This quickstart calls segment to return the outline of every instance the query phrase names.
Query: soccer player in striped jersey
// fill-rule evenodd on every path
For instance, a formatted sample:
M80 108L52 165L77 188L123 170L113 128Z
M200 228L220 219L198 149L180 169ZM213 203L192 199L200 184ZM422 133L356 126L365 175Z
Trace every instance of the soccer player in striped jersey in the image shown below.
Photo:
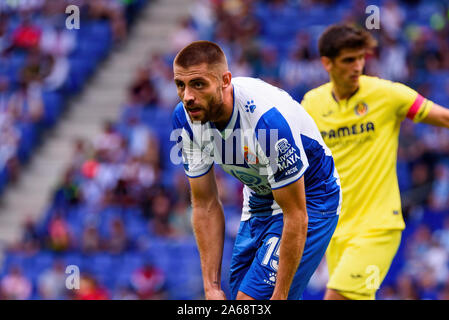
M190 182L193 211L192 223L200 254L205 294L207 299L226 299L221 287L221 270L225 224L223 210L218 194L213 167L215 162L244 184L244 202L241 222L234 247L230 270L231 299L300 299L309 280L324 254L338 220L341 201L341 191L331 152L326 146L314 122L301 106L284 91L258 79L241 77L233 79L228 69L226 58L219 46L209 41L198 41L190 44L179 52L174 61L174 79L181 101L172 113L175 133L182 151L184 168Z
M401 210L401 203L396 171L398 140L401 122L406 118L419 122L445 127L449 127L449 110L435 104L403 84L369 76L362 75L366 53L376 45L375 41L368 32L345 25L334 25L327 28L319 39L319 49L322 63L330 77L330 82L308 92L303 98L302 105L313 118L318 126L324 140L332 152L341 180L343 199L341 217L326 254L330 280L327 285L325 299L375 299L376 290L385 277L400 244L402 230L405 226Z

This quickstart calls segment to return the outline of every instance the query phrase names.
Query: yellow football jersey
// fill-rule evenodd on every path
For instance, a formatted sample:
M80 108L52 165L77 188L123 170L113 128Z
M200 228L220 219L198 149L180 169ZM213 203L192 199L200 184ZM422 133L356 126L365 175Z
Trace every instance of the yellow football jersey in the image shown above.
M361 76L359 80L359 88L350 98L337 102L332 93L332 83L330 82L308 92L304 97L302 105L313 118L321 132L325 142L332 152L337 170L340 175L343 199L341 215L334 236L353 234L364 230L387 229L404 229L405 225L402 215L399 189L396 170L398 141L401 121L406 117L418 122L426 117L431 108L432 102L424 98L412 89L402 84L368 76Z

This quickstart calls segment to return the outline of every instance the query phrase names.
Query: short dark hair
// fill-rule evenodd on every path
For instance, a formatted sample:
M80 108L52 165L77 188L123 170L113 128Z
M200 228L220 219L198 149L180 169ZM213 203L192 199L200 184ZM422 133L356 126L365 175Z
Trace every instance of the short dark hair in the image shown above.
M227 66L227 62L226 57L223 51L220 46L215 43L209 41L201 40L191 43L182 49L176 56L174 60L174 64L179 66L183 68L186 68L204 63L210 65L219 64L223 64Z
M318 43L320 56L324 56L330 58L334 58L338 56L342 49L372 49L377 45L377 41L372 36L369 32L346 24L338 24L336 25L332 25L327 28L320 37Z

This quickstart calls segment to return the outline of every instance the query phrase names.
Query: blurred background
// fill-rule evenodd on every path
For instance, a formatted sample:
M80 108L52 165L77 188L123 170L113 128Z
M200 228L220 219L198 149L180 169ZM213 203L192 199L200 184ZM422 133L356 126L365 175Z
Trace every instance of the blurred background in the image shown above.
M449 108L449 1L406 1L268 0L262 1L231 0L0 0L0 299L204 299L198 253L190 225L191 210L188 184L181 166L170 162L171 113L178 100L170 66L177 51L192 40L203 39L218 42L226 52L233 75L258 77L283 88L299 101L307 91L328 81L317 51L317 38L330 23L345 22L365 26L367 5L376 5L380 10L380 29L370 30L379 42L379 47L367 60L366 73L406 84L435 102ZM397 171L402 195L403 211L407 226L397 256L378 294L377 299L449 299L449 131L404 120L401 130ZM217 179L227 221L223 269L223 289L229 294L228 273L232 247L240 219L242 184L217 168ZM328 278L324 260L313 276L303 299L322 299ZM68 290L66 268L70 265L78 266L81 277L80 290ZM68 29L66 23L72 12L65 13L68 5L76 5L80 10L80 29Z

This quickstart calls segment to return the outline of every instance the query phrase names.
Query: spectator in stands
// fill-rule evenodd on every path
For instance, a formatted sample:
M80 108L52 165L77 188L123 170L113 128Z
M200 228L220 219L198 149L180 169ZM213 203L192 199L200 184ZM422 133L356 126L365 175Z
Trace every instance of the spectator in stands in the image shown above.
M280 77L279 79L280 74L278 58L278 53L276 48L267 46L263 48L261 56L262 60L262 64L260 72L264 75L264 80L273 85L278 86L280 85Z
M231 63L230 69L233 70L233 76L236 77L242 76L245 77L251 77L253 73L252 69L245 56L243 52L236 56L235 60Z
M116 1L96 0L86 1L88 13L89 18L95 20L109 20L111 24L113 35L114 41L119 43L125 39L127 35L127 26L124 15L123 8L120 3Z
M128 241L129 241L125 226L122 220L118 218L116 218L111 221L110 226L109 236L105 242L106 247L111 254L120 254L124 252L128 247Z
M42 246L41 239L37 229L36 222L29 215L25 220L23 224L23 230L24 228L23 236L19 245L19 249L24 252L33 254L41 250Z
M449 207L449 166L444 163L438 163L434 170L434 179L432 183L432 187L429 204L430 208L437 211L443 211Z
M119 286L115 291L114 289L115 292L112 298L112 300L138 300L139 298L135 291L131 285L126 285L128 286Z
M84 178L84 180L80 187L83 195L84 204L89 211L95 212L100 209L104 204L104 191L101 186L97 179L95 178L97 174L99 165L95 160L89 160L84 163L81 170Z
M151 107L172 108L172 105L177 103L178 99L177 95L172 92L175 88L172 80L173 78L173 74L171 69L168 65L167 61L161 56L155 53L151 58L146 67L142 69L142 72L146 70L146 75L142 74L140 75L145 81L149 81L151 85L155 90L155 97L152 104L148 105Z
M159 149L158 145L158 141L156 136L148 126L141 122L137 118L133 117L134 118L129 118L127 124L128 134L127 139L128 137L129 152L131 157L143 157L148 154L149 150L152 148Z
M7 49L9 49L11 46L12 41L10 35L8 34L8 30L9 20L8 15L0 12L0 57L5 53Z
M135 79L131 87L131 95L133 104L141 105L143 107L149 108L153 107L158 104L158 93L155 88L152 82L150 81L149 76L150 71L146 68L139 68L136 74Z
M406 262L399 276L400 280L396 283L399 293L401 299L405 299L404 296L411 296L416 295L416 297L410 299L417 299L422 293L422 297L436 299L436 294L437 286L447 280L448 270L447 266L448 260L448 252L435 241L432 236L431 230L428 226L421 224L416 230L409 239L406 248ZM412 286L417 290L422 292L412 291Z
M416 286L411 277L407 275L400 275L397 280L396 282L396 286L398 291L398 296L399 300L418 300L419 298L417 291Z
M30 72L28 76L25 76L20 80L18 89L13 92L9 100L8 110L13 116L15 121L19 121L30 124L38 124L43 119L45 110L42 96L42 92L39 84L30 80L33 76L30 74L34 72L30 66Z
M449 280L448 280L440 291L438 296L438 300L449 300Z
M213 2L208 0L197 0L193 5L190 11L192 17L192 21L195 26L197 26L198 38L201 39L210 39L213 33L215 20L214 19Z
M0 170L6 167L9 175L10 182L16 182L20 173L20 168L18 156L18 150L21 137L21 133L15 126L12 118L9 113L0 111Z
M57 211L51 219L48 225L48 231L47 244L50 249L56 252L64 252L68 250L72 247L72 237L71 233L70 228L67 222L64 218L61 212Z
M75 180L75 173L73 169L69 168L65 173L63 180L56 188L54 195L54 201L56 205L62 207L67 208L78 205L82 200L83 197L80 188L78 184Z
M165 290L166 281L164 273L159 268L148 262L143 265L143 267L134 271L131 277L131 283L138 296L142 300L159 300L167 298L167 294Z
M429 269L424 269L416 280L417 280L417 284L418 296L420 300L436 300L438 293L438 283L433 270Z
M448 267L449 263L449 252L445 250L435 238L433 234L429 248L421 258L423 259L425 267L424 272L432 276L432 282L435 282L435 286L443 284L449 277L449 271ZM426 282L426 285L430 284L430 280ZM418 278L423 278L419 276Z
M196 30L192 26L192 22L190 18L185 18L180 21L176 31L173 32L173 36L171 40L171 52L175 53L178 52L187 45L192 42L196 40L198 37Z
M99 284L95 277L89 274L82 274L80 281L80 290L74 290L74 300L109 300L109 293L106 288Z
M84 228L81 238L81 250L83 253L88 255L97 253L98 252L102 249L102 245L98 229L95 224L87 224Z
M10 82L7 76L0 75L0 114L7 114L8 112L9 90Z
M71 160L71 167L75 169L76 170L80 170L87 160L92 156L93 152L93 151L89 142L79 138L78 138L73 141L73 148Z
M407 50L400 43L397 39L389 36L385 34L382 47L380 54L379 60L380 60L378 65L380 68L378 76L389 80L402 82L406 81L409 75L408 73L407 58Z
M381 29L385 30L390 38L397 39L400 35L401 30L402 32L403 23L405 19L405 13L404 11L395 0L387 0L384 4L380 9L382 13L381 25Z
M189 203L181 201L177 201L173 209L172 213L170 217L170 224L175 231L174 232L178 237L188 236L193 234L191 223L192 211Z
M407 197L409 200L409 204L416 209L426 205L431 191L432 185L429 165L425 162L422 161L417 163L413 166L411 175L412 179L412 189L407 193Z
M177 236L175 228L171 225L170 220L172 213L172 206L171 201L168 195L164 193L160 193L152 199L151 209L152 217L149 225L150 229L154 235L164 237L173 237Z
M14 49L18 49L27 51L29 50L36 49L39 45L41 37L42 32L40 28L32 22L31 16L31 12L23 12L22 19L21 23L13 33L12 36L12 44Z
M449 217L445 217L444 221L443 219L443 224L442 229L436 230L434 234L435 239L449 254Z
M388 285L382 285L384 286L380 289L379 294L380 299L385 300L399 300L399 297L394 286Z
M174 186L174 195L175 203L173 207L173 212L170 218L170 223L176 231L180 236L184 236L193 234L191 222L192 210L190 202L190 195L188 181L184 176L184 172L177 172L173 179L175 181Z
M67 276L65 272L64 264L62 260L54 260L53 266L41 273L38 278L38 290L40 298L46 300L58 300L65 299L67 296L66 280Z
M13 265L10 270L3 278L0 282L0 286L1 296L6 300L25 300L31 298L32 288L32 284L30 280L23 274L21 268L17 265Z
M409 68L412 72L412 74L418 71L426 70L428 66L428 61L437 54L436 53L432 46L428 46L428 32L426 32L424 28L420 27L419 26L415 39L411 39L411 47L408 51L408 56L407 60L409 63Z
M98 136L94 143L95 150L99 160L108 162L110 161L117 160L121 154L122 140L123 140L119 133L116 130L113 123L110 121L106 121L103 126L103 130L102 134Z
M43 53L51 56L53 62L52 69L48 76L44 80L45 87L49 90L56 90L62 87L68 77L70 69L70 65L67 56L74 50L76 43L76 39L74 33L66 29L64 23L64 19L57 21L54 26L45 28L43 32L40 44L40 48Z

